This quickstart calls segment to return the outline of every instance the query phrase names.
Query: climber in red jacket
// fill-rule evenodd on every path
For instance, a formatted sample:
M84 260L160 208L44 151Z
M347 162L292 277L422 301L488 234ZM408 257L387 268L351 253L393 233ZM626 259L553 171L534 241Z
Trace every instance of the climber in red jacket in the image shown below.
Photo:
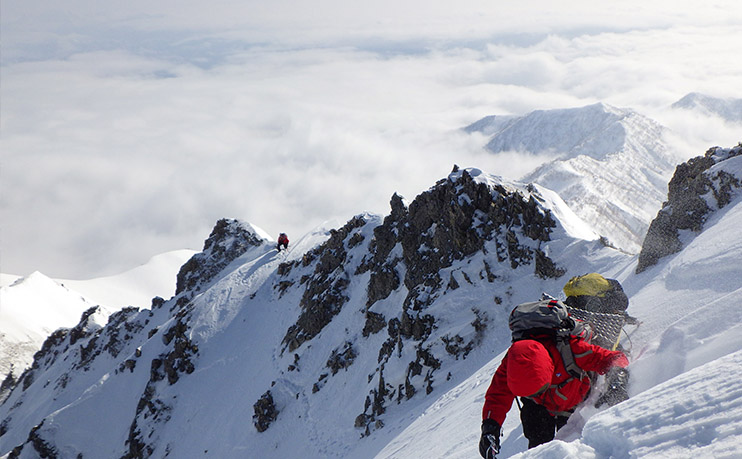
M282 245L284 249L288 249L289 240L286 234L284 233L280 233L279 237L277 242L278 242L276 247L279 252L280 252Z
M483 410L482 435L479 446L480 454L487 459L493 441L498 451L500 430L516 396L522 400L521 417L524 435L529 441L529 449L552 440L556 430L564 426L577 405L585 399L590 389L591 381L586 371L607 374L607 390L603 397L605 402L612 405L627 399L626 384L628 373L625 368L629 362L621 351L610 351L572 335L569 342L576 364L583 372L580 378L568 374L553 336L545 335L517 341L513 343L495 373L486 394Z

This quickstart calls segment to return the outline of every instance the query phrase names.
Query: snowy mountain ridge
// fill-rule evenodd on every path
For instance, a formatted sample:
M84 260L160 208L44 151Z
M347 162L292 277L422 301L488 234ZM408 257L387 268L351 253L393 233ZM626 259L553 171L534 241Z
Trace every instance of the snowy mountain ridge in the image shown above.
M528 283L555 285L570 265L560 266L548 253L598 251L607 259L617 256L597 241L581 241L570 236L552 215L551 208L567 219L571 215L557 196L471 170L455 172L407 205L395 194L390 216L359 215L340 229L316 235L306 251L282 253L250 231L250 225L219 221L197 262L185 264L178 279L200 279L208 282L183 283L176 296L147 310L128 308L112 315L107 326L96 331L85 325L77 331L61 332L49 340L30 371L22 376L3 407L2 443L12 449L29 441L19 452L28 454L38 447L28 436L31 431L52 449L107 456L144 457L204 449L220 457L234 456L240 448L270 452L294 419L321 419L328 408L335 414L330 432L314 426L281 443L277 455L314 444L314 455L332 454L324 449L335 443L339 455L367 456L357 439L368 436L367 445L387 435L384 425L410 405L424 404L427 395L454 385L462 376L490 359L492 346L505 346L504 319L511 304L528 299ZM186 433L195 412L216 424L218 431L236 435L230 442ZM81 419L107 432L94 444L86 443L82 431L62 428ZM136 413L134 417L111 417L103 407L113 403ZM576 232L585 224L576 220L568 225ZM244 422L254 412L254 426ZM46 400L30 406L24 400ZM223 270L212 278L214 265ZM343 390L349 383L358 390Z
M578 215L615 246L629 253L637 254L649 223L660 206L676 161L669 152L663 139L666 129L656 122L630 109L615 108L602 102L583 107L551 110L538 110L522 116L487 117L467 127L468 132L481 132L489 138L486 148L495 154L510 151L525 152L536 155L550 154L552 159L520 179L528 183L537 183L556 192Z
M732 199L728 204L709 213L704 226L683 238L683 248L678 252L666 254L644 272L636 274L637 259L620 260L610 269L623 285L630 298L629 312L644 322L636 329L629 328L622 341L632 354L630 400L607 410L596 410L588 401L557 435L557 440L528 451L516 409L511 409L504 426L502 457L537 458L549 457L620 458L638 457L709 458L735 458L742 447L742 406L738 380L742 375L742 314L738 306L742 298L742 276L736 258L742 255L742 241L737 230L742 224L742 186L732 187ZM478 429L484 392L502 357L503 352L418 415L377 457L418 457L423 456L464 458L477 457ZM706 173L710 177L721 169L742 179L742 146L729 149L711 149L707 154L714 162L716 169Z
M49 335L60 327L72 327L78 323L82 314L94 305L99 305L106 317L116 310L129 306L149 307L153 296L171 296L174 290L173 278L179 267L196 252L189 250L178 250L152 257L147 263L117 275L88 280L74 280L52 279L37 271L26 277L3 275L4 284L0 289L0 374L7 375L12 365L14 377L18 377L24 369L32 364L34 355Z
M523 116L488 116L466 127L467 132L479 131L492 138L485 147L494 153L510 151L527 152L536 154L553 153L560 159L571 158L581 155L585 155L600 160L610 154L619 152L626 148L626 144L642 130L656 131L662 129L657 123L629 109L622 109L601 102L583 107L533 111Z
M0 288L0 359L0 374L7 375L12 370L15 376L19 376L23 369L31 365L34 353L40 349L42 343L60 326L73 326L80 320L81 313L94 305L76 292L72 291L40 273L36 272L24 278L19 279L10 286Z
M389 216L360 214L338 229L319 229L280 253L248 224L230 220L219 221L200 253L180 271L178 292L170 300L153 303L152 310L125 309L110 316L105 327L96 326L98 310L92 308L76 327L54 333L0 408L0 455L66 457L289 457L297 452L310 457L475 457L483 392L510 340L506 317L513 306L547 292L558 295L568 277L593 270L620 280L631 299L630 313L644 321L626 343L632 351L632 400L607 410L583 409L560 440L525 453L523 457L575 453L589 457L627 457L631 454L726 457L742 444L737 405L726 391L712 391L697 367L710 364L715 386L734 388L741 319L734 306L742 299L738 259L742 251L737 229L742 222L742 196L735 181L727 179L728 203L707 213L703 225L692 238L682 237L682 250L657 258L657 263L636 275L637 258L605 246L554 192L540 186L509 182L476 169L456 170L409 203L394 194ZM503 458L526 450L516 412L512 410L504 425ZM737 149L717 149L712 174L721 169L739 181L742 176ZM631 436L616 435L617 425ZM666 436L651 433L668 427Z
M673 109L691 110L699 112L707 116L717 116L731 123L742 123L742 99L718 98L699 93L690 93L671 105Z

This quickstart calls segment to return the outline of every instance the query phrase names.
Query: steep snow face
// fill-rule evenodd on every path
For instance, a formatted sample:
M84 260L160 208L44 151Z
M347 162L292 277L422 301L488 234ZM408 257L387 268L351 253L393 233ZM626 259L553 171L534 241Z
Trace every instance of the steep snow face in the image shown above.
M495 153L510 151L529 152L535 154L551 153L559 158L541 166L520 180L536 183L554 191L569 205L576 214L617 247L630 253L638 253L649 223L661 205L667 183L675 164L662 139L664 128L657 123L631 110L621 109L598 103L587 107L533 112L522 117L488 117L468 127L469 131L476 130L492 136L486 148Z
M734 99L730 98L722 99L698 93L690 93L671 105L673 109L677 109L692 110L708 116L717 116L727 121L734 123L742 123L742 99Z
M552 192L503 180L472 169L455 172L406 205L399 195L392 198L392 213L386 217L361 214L339 229L315 232L292 245L288 252L277 252L271 241L255 240L242 222L221 222L183 279L185 287L172 298L142 312L130 307L112 316L106 327L58 334L45 347L33 370L23 377L0 409L3 451L18 447L22 457L31 457L41 449L93 457L183 457L198 451L213 457L290 457L298 452L311 457L370 457L414 420L411 416L479 369L509 343L505 318L512 306L544 291L558 292L566 273L581 272L590 258L590 269L603 270L626 257L596 241L575 240L572 234L586 231L583 225ZM88 433L94 428L103 433L91 442ZM560 215L573 219L567 226L559 222Z
M71 327L78 323L83 312L94 305L77 293L56 282L40 273L36 272L27 277L19 279L12 285L0 288L0 374L7 375L12 365L14 375L18 376L25 368L31 365L34 353L38 351L46 338L59 327Z

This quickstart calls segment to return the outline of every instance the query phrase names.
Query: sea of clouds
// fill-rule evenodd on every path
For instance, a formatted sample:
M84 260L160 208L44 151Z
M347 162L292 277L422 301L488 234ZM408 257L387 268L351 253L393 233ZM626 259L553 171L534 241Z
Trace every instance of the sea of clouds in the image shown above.
M172 1L119 3L76 0L55 6L35 0L3 3L0 125L2 134L0 271L22 275L39 270L52 277L87 278L119 272L147 261L152 255L182 248L199 249L217 219L224 217L245 219L276 235L282 230L297 238L327 220L343 221L363 211L387 214L390 196L396 192L410 199L447 175L455 163L516 179L549 158L515 153L493 156L482 149L487 140L459 129L492 113L521 115L533 110L581 106L600 101L637 110L676 130L671 139L680 159L699 154L712 145L731 146L738 142L739 126L668 110L670 105L691 91L719 97L739 97L742 69L736 65L742 41L742 7L735 2L624 2L607 6L581 0L565 6L537 0L501 5L486 1L444 2L419 1L343 2Z

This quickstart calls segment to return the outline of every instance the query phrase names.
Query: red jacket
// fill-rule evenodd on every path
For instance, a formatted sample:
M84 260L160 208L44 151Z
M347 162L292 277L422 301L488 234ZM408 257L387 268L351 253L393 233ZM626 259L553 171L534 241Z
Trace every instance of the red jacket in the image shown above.
M549 353L554 365L554 370L549 388L543 393L531 399L542 405L553 414L567 412L583 401L590 388L590 380L586 374L580 379L572 378L565 368L560 353L552 339L539 340ZM625 355L619 351L611 351L596 345L590 344L580 338L572 337L570 343L577 365L583 370L596 372L602 375L613 366L626 367L629 362ZM515 397L508 386L507 381L507 368L508 352L493 376L492 381L486 393L482 415L483 419L491 419L502 425Z

